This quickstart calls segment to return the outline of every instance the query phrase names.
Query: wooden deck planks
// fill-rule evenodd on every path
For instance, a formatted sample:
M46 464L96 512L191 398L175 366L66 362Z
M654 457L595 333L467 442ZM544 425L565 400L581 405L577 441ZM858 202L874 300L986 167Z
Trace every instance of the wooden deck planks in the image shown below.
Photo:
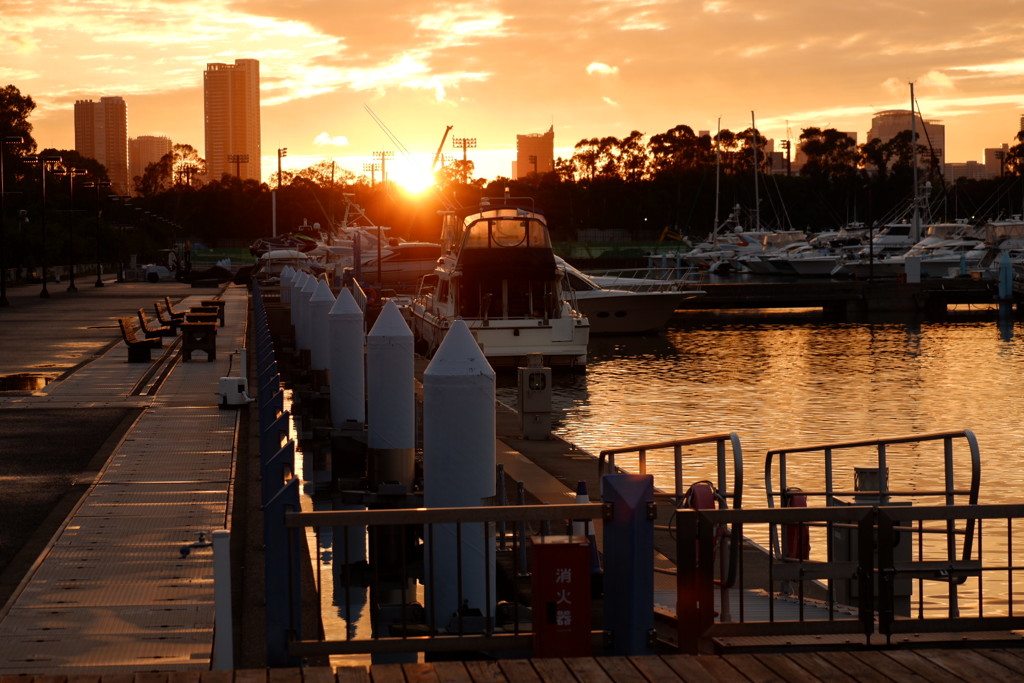
M928 658L949 671L962 675L969 673L971 679L1008 683L1020 681L1020 675L1000 664L991 660L986 656L974 651L957 649L941 650L936 649L928 651Z
M943 683L967 680L1024 681L1024 649L935 649L921 650L906 649L706 655L650 655L627 657L588 657L379 664L368 667L357 666L238 670L234 671L186 671L92 674L40 674L0 675L0 683L539 683L605 683L609 682L674 683L681 681L771 682L804 683L846 681L883 681Z

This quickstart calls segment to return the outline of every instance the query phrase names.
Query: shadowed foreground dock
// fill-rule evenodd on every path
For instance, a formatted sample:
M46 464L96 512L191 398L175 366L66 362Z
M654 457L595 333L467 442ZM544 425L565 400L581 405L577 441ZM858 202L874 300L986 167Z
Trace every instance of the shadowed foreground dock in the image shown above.
M1018 681L1024 678L1024 651L997 649L985 650L944 649L940 650L869 650L854 652L807 652L692 656L679 654L626 657L581 657L561 659L514 659L487 661L448 661L427 663L383 664L366 667L259 669L228 671L187 671L156 673L93 675L0 676L0 683L408 683L418 682L511 683L547 682L558 683L628 681L666 683L682 681L960 681L965 680Z

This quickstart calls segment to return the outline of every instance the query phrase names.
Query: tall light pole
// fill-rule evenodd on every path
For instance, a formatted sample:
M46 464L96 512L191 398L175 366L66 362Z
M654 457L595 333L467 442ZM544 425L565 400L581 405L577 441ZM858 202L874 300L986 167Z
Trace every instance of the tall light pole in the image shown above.
M41 169L41 230L42 238L41 265L42 285L40 293L40 298L49 298L50 294L47 288L48 266L47 259L46 204L46 172L49 168L60 164L63 159L59 156L49 156L45 157L36 157L34 161L30 161L30 163L38 163Z
M111 188L111 183L107 181L94 181L84 184L88 188L95 188L96 192L96 217L95 240L96 278L94 285L96 287L104 287L101 275L101 246L100 242L101 228L101 218L102 210L100 200L100 192L101 188Z
M467 149L472 148L476 148L477 144L477 138L457 137L453 137L453 146L457 148L462 148L463 152L463 162L468 161Z
M76 263L74 253L74 216L69 213L69 232L68 255L69 284L66 291L72 293L78 291L75 282L75 273ZM85 175L87 172L83 169L67 168L62 172L57 172L58 175L66 175L69 180L69 197L70 205L73 211L74 205L73 185L75 177Z
M0 142L0 307L9 306L6 291L7 278L6 263L5 209L4 180L5 176L4 165L5 150L7 144L21 144L25 141L22 136L5 136Z
M240 163L249 163L249 154L228 154L228 163L234 163L236 171L235 176L240 179Z
M374 162L370 163L363 163L363 171L371 173L371 187L375 186L375 174L377 170L380 170L380 164Z
M381 178L381 182L386 185L387 180L386 169L386 160L393 158L394 154L392 151L378 151L373 154L376 162L378 158L380 162Z
M277 163L278 167L277 176L277 188L272 194L273 215L272 218L272 236L276 238L277 232L277 206L278 194L281 188L282 182L282 165L281 161L283 157L287 156L288 148L277 148Z

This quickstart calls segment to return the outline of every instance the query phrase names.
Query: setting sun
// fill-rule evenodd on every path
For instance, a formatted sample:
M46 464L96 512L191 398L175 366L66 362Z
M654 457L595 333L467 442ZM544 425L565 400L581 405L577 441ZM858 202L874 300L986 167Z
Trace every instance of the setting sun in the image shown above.
M400 166L396 164L394 170L388 167L388 180L399 186L411 194L419 194L434 185L434 178L428 167L413 163L409 163Z

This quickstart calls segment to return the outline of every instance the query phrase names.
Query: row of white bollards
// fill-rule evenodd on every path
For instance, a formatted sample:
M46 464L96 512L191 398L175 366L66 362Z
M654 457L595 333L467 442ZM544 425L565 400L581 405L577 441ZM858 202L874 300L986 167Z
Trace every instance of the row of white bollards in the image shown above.
M415 473L416 417L415 357L413 335L395 302L388 301L370 331L364 335L365 318L349 289L342 289L336 299L325 281L286 267L281 275L282 303L289 305L298 350L310 352L311 370L328 370L332 425L337 429L352 428L365 423L371 491L382 485L412 493ZM480 506L495 495L495 374L464 322L456 321L423 374L423 415L424 505L429 508ZM477 608L486 613L485 605L495 605L494 546L479 525L464 525L457 533L455 525L436 525L433 531L426 595L435 623L442 627L460 607Z

